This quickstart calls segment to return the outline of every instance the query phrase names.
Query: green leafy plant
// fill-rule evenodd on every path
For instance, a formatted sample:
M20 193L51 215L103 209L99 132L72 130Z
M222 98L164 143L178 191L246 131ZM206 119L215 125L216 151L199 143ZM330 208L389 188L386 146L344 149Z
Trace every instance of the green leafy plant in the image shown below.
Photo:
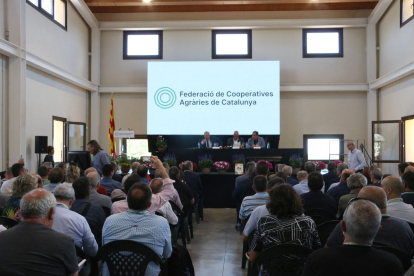
M161 137L163 136L158 136L157 139L156 146L159 148L167 148L167 142Z
M164 158L164 162L168 163L170 167L177 166L176 156L173 154L166 154L166 156Z
M290 157L289 162L292 168L301 168L301 167L303 163L303 159L297 154L294 154Z
M198 166L200 169L201 170L205 168L211 168L213 164L212 157L212 155L207 154L199 157Z

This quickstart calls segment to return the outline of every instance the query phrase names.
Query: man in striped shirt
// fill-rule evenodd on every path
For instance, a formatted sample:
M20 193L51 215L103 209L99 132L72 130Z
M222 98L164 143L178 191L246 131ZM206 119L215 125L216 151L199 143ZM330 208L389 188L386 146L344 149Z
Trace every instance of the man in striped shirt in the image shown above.
M259 175L254 178L252 187L256 194L252 196L247 196L243 199L240 210L239 217L242 222L246 220L250 215L256 207L266 204L268 200L269 196L266 190L267 188L267 180L266 176L260 175Z

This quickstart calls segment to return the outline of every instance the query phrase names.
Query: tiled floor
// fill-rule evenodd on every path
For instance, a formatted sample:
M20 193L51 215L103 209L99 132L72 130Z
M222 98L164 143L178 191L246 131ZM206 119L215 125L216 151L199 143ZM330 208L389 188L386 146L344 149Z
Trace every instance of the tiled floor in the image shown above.
M196 276L246 276L248 271L241 268L242 238L236 231L234 227L236 214L235 209L204 209L204 221L201 221L200 224L194 224L194 237L191 244L186 246L191 256L195 270Z

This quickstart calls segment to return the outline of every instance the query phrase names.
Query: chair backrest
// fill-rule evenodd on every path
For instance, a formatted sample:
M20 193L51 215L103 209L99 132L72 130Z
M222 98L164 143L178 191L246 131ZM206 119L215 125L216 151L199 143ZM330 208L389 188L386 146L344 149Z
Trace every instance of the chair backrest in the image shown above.
M116 202L117 201L124 200L125 198L120 197L122 198L116 197L118 198L113 198L111 199L112 203Z
M406 271L410 268L412 264L411 262L411 258L407 253L403 252L398 249L392 247L386 246L379 246L373 245L374 248L382 250L390 253L396 256L401 262L405 271Z
M91 256L87 256L85 252L79 247L75 245L76 253L77 257L79 257L81 259L89 259L90 257Z
M181 193L179 193L180 200L183 206L183 208L182 210L184 214L184 216L187 216L191 211L191 205L192 205L190 200L185 194Z
M301 245L295 244L282 244L267 249L260 253L252 265L263 266L263 270L267 272L268 275L282 275L286 276L297 275L301 275L303 269L307 258L313 251L313 250L307 247Z
M321 224L329 221L336 220L336 218L326 217L328 216L315 215L311 215L313 216L310 216L315 223L316 227L317 226Z
M2 225L6 228L9 229L17 225L19 222L13 219L12 219L5 217L0 217L0 225Z
M155 214L155 215L163 217L163 216L160 212L156 211Z
M178 216L184 215L184 214L177 204L174 202L170 200L169 202L171 206L174 213Z
M105 206L101 206L105 213L106 217L109 217L111 215L111 211L110 208L109 208Z
M409 222L407 222L413 232L414 234L414 224Z
M308 216L312 217L313 215L324 216L329 217L327 218L332 218L332 220L334 220L336 219L336 215L324 209L320 208L312 208L314 209L309 209L305 211L304 212L305 215Z
M114 241L104 245L102 248L102 261L106 262L110 275L144 275L148 265L150 262L154 262L155 264L159 265L160 261L160 257L150 248L140 243L134 241L126 240L120 240L118 241Z
M25 276L25 274L13 268L9 268L4 266L0 266L0 275L15 276Z
M316 228L318 232L318 236L319 236L322 247L324 247L326 243L328 238L340 221L338 220L332 220L330 221L329 221L319 224Z

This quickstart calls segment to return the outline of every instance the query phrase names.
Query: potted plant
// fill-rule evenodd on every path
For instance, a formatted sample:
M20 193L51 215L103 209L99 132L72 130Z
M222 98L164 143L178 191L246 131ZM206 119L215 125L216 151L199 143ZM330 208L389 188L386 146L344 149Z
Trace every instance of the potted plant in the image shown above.
M217 170L219 174L225 174L226 172L230 167L230 163L229 163L225 161L218 161L213 163L213 168Z
M336 167L339 165L337 164L344 163L343 161L339 160L335 160L330 162L336 163L335 164Z
M167 142L161 137L163 136L158 136L157 139L156 146L158 147L158 151L161 152L165 152L167 148Z
M168 152L164 158L164 162L168 163L170 167L176 166L177 164L176 158L175 154L168 154Z
M289 160L289 163L293 170L292 169L292 174L296 175L299 172L301 167L303 163L303 159L297 154L292 154L292 155Z
M324 162L320 161L313 161L313 162L316 166L316 170L320 172L321 170L326 168L326 166Z
M258 163L262 162L266 162L269 168L269 171L273 170L273 164L270 162L263 160L259 160Z
M191 161L193 166L193 171L197 171L197 167L198 168L196 163L195 163ZM179 167L182 171L183 165L184 163L188 161L184 161L179 164Z
M118 158L117 162L121 168L122 173L128 173L131 167L131 162L128 160L126 155L122 155Z
M212 166L213 165L212 156L213 155L207 154L206 155L200 156L199 157L198 165L203 174L209 174Z
M236 154L232 156L233 162L233 164L238 164L242 163L244 166L246 162L246 159L244 155L242 154Z

